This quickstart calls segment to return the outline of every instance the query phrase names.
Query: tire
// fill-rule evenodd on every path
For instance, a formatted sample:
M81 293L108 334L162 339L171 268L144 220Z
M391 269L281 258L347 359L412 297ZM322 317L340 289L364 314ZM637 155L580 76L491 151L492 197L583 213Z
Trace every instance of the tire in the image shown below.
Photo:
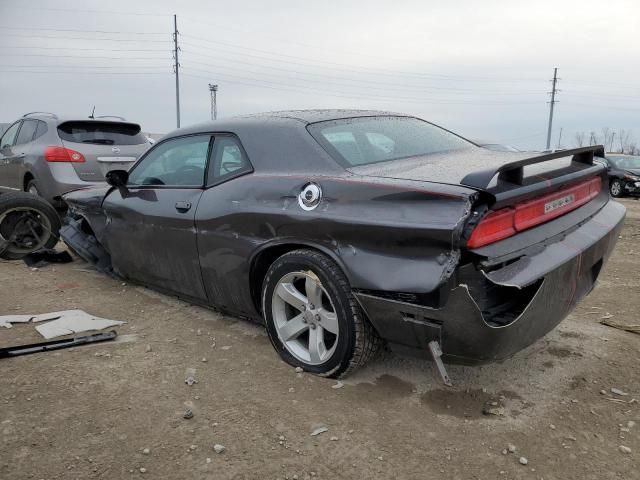
M623 196L624 195L622 182L618 179L612 179L609 186L610 192L612 197L619 198Z
M39 197L42 197L38 184L35 179L31 179L27 184L26 188L26 192L30 193Z
M367 319L352 293L348 280L336 263L326 256L314 250L302 249L283 254L271 265L264 279L262 290L262 307L268 334L272 344L283 360L291 365L320 376L335 378L346 376L364 364L376 354L382 345L382 341ZM298 308L284 300L283 296L297 303L300 298L295 291L308 301L298 304ZM325 347L311 349L312 339L324 339L319 344ZM317 305L313 305L311 301L316 301Z
M45 200L30 193L15 192L0 195L0 258L11 260L20 259L35 250L52 248L56 245L61 225L60 218L54 208ZM7 240L14 234L17 221L23 221L25 213L29 215L29 220L39 235L37 239L27 234L14 242L7 244Z

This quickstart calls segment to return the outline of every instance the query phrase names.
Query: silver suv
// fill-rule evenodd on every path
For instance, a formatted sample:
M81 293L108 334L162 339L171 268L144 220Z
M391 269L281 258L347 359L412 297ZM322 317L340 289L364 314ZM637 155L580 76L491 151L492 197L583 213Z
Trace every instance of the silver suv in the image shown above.
M61 195L71 190L101 183L107 171L128 169L151 144L142 133L139 125L127 122L119 117L99 117L87 119L64 119L50 113L34 112L25 115L8 127L0 140L0 192L26 191L42 196L54 206L63 207Z

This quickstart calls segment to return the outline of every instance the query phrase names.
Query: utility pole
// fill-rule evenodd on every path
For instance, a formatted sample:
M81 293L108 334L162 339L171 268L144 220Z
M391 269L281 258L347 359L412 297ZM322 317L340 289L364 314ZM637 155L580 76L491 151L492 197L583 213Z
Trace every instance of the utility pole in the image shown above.
M560 149L562 134L563 129L561 126L558 139L557 150L559 150Z
M556 87L558 79L557 76L557 66L554 70L554 74L552 82L552 91L550 92L551 96L549 117L548 126L547 138L546 143L546 150L550 149L552 127L554 108L555 102L556 104L555 96L558 91Z
M177 17L174 13L174 31L173 35L174 47L173 53L174 59L174 67L176 90L176 114L177 128L180 128L180 108L179 85L179 66L180 68L179 60L178 51L179 53L178 40Z
M217 117L217 97L218 85L210 84L209 84L209 88L211 99L211 119L216 121Z

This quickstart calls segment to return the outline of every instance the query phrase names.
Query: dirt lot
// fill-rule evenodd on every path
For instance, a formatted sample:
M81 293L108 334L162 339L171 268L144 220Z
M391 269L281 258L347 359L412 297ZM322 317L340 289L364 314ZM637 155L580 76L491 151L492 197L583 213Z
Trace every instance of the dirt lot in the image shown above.
M33 271L20 262L0 263L0 314L33 313L79 308L96 315L125 321L115 342L0 361L0 479L164 478L169 479L440 478L463 479L640 479L640 381L640 336L598 324L601 317L611 314L613 320L639 324L640 201L624 200L629 215L616 251L602 275L599 286L558 329L506 363L479 367L449 367L455 386L451 389L441 386L430 363L384 354L369 367L344 381L343 388L332 388L337 382L295 372L277 357L261 327L222 315L89 271L81 261ZM32 325L17 325L10 329L0 329L0 347L40 340ZM482 409L494 402L504 406L504 415L483 415ZM196 369L197 385L185 385L187 369ZM309 434L321 424L329 430L314 437ZM622 397L611 393L612 386L629 394ZM223 444L227 449L218 455L213 444ZM192 419L182 418L187 407L193 411ZM630 448L632 453L620 452L621 444ZM516 452L502 453L511 443Z

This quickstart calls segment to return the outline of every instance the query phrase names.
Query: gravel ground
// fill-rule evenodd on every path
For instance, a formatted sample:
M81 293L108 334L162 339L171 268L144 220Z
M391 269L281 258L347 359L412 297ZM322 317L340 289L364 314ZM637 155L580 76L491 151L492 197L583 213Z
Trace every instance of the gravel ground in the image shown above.
M598 287L555 331L506 362L480 367L448 367L456 386L447 389L440 384L430 362L398 357L388 353L341 383L296 372L277 358L261 326L221 315L91 271L80 261L33 271L20 262L0 263L0 314L41 313L77 307L99 316L126 321L114 342L0 361L0 479L164 478L169 479L441 478L452 479L637 479L640 456L640 336L598 324L601 317L613 315L611 320L638 324L640 201L622 200L629 210L626 225L613 257L604 270ZM0 330L0 346L40 341L32 325L20 325ZM326 431L312 437L311 432L323 426ZM190 374L198 383L184 384ZM626 396L610 392L619 388ZM188 409L193 418L183 418Z

